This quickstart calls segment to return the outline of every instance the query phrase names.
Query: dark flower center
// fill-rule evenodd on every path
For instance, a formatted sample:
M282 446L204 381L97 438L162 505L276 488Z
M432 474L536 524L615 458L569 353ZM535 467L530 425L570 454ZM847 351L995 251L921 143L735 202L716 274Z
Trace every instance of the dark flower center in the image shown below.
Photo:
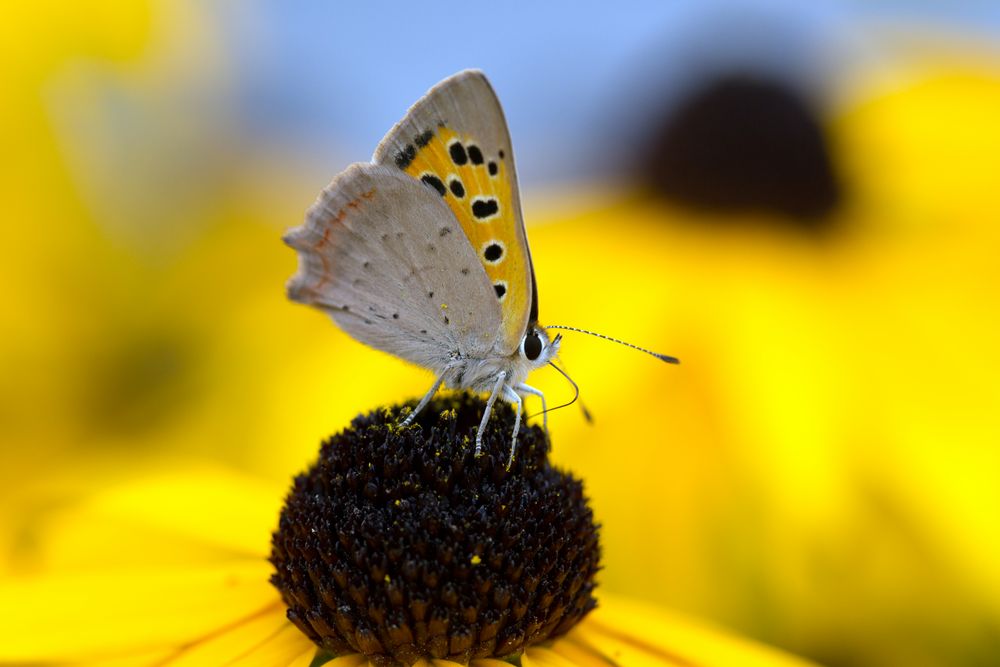
M652 136L641 172L656 192L691 207L733 213L752 211L777 214L778 218L806 230L821 232L833 221L831 215L845 196L822 119L804 92L779 79L733 73L707 82L705 86L691 93Z
M518 454L509 472L505 469L514 419L510 406L496 404L483 440L483 455L475 458L473 440L485 403L465 393L434 399L412 426L400 427L400 408L384 409L355 418L350 428L324 442L317 463L295 479L272 540L273 581L288 607L288 618L321 647L333 654L361 652L380 665L412 664L421 658L445 658L464 663L479 657L504 657L518 654L527 646L564 634L595 607L594 578L599 566L598 530L579 481L551 466L547 458L549 444L539 427L522 428L518 438Z

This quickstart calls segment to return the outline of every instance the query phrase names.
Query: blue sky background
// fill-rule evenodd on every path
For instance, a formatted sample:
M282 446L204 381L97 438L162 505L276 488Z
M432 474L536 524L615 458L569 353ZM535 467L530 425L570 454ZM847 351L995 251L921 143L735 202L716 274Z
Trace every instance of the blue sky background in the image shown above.
M294 146L317 159L366 160L383 133L435 82L465 67L479 67L488 73L505 106L524 182L541 184L602 173L628 157L630 147L641 140L648 115L714 68L738 67L774 72L822 93L860 61L881 58L883 46L869 32L875 26L928 26L946 33L968 33L986 41L996 38L1000 12L996 3L978 2L937 4L904 2L810 2L770 1L740 2L512 2L501 14L493 4L473 3L431 6L425 3L294 3L264 0L215 6L220 38L236 69L236 104L247 132Z

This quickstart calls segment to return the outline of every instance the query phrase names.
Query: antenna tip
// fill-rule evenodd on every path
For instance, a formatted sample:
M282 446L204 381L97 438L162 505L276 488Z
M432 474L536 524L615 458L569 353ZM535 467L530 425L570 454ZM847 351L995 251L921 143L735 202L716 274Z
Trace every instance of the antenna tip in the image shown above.
M680 364L680 360L677 358L669 355L657 354L656 356L661 360L667 363L678 365Z

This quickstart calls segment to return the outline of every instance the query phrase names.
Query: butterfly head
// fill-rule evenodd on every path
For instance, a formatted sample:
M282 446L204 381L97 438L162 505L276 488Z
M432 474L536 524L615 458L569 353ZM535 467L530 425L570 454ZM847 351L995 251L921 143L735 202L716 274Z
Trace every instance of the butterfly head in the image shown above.
M528 328L519 345L519 354L522 360L535 369L545 365L557 355L561 341L562 335L558 333L554 339L550 339L548 333L541 327L536 324L532 324Z

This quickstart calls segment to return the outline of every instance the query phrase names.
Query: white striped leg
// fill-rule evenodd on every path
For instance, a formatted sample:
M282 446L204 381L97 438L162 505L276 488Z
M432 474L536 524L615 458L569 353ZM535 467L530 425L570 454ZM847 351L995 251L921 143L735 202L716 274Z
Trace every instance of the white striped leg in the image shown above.
M513 461L517 444L517 437L520 427L522 411L522 398L509 386L504 385L504 391L505 397L510 401L516 405L516 411L515 424L513 430L512 443L509 458L505 468L509 471Z
M536 396L540 398L542 405L543 429L547 438L548 438L547 415L547 407L544 394L539 390L523 383L522 383L514 387L515 391Z
M482 436L491 414L493 405L501 391L505 386L505 381L508 374L504 371L500 371L495 382L494 387L486 405L483 416L476 435L476 444L475 455L480 456L482 445Z
M403 427L411 424L417 415L430 401L440 388L450 367L447 367L436 380L430 389L418 403L411 413L405 419L402 423Z

